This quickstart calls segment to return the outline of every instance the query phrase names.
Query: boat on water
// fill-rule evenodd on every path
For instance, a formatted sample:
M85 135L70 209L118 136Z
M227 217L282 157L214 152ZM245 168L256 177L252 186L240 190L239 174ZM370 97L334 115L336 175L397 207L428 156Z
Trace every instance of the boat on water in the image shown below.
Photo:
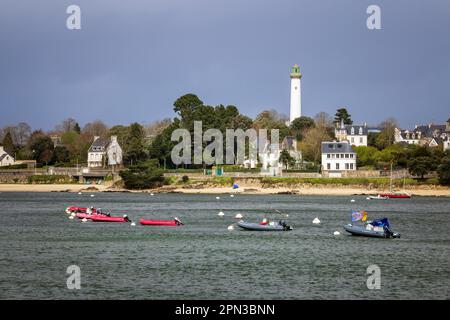
M400 233L391 231L389 220L386 218L381 219L372 221L367 221L364 225L349 224L344 226L345 231L346 231L352 235L357 236L361 236L379 238L400 238Z
M156 226L178 226L185 225L176 217L175 217L171 220L165 220L145 219L141 219L140 222L141 225Z
M401 198L408 199L412 196L406 193L394 193L388 192L390 193L382 193L377 196L384 197L391 199L403 199Z
M289 231L293 229L292 227L288 225L282 220L278 221L280 222L271 222L263 224L261 223L254 223L250 222L240 221L236 224L240 227L245 230L252 231Z
M86 207L71 206L67 207L65 211L69 214L72 213L82 213L93 214L97 213L97 209L92 207L88 208Z
M407 199L411 198L411 195L407 193L403 192L404 193L394 192L392 190L392 170L393 164L391 161L390 174L390 191L387 193L382 193L377 195L380 197L386 197L389 199ZM404 179L404 184L403 189L405 186L405 181Z
M125 215L121 217L116 217L104 215L91 215L90 219L94 222L131 222L127 215Z
M386 196L381 196L380 194L376 196L369 196L368 195L367 200L386 200L390 198Z

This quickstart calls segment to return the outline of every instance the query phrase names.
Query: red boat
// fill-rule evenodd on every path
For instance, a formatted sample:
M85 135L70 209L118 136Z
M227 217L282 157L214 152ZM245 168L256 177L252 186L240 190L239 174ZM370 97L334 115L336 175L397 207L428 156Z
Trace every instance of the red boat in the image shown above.
M152 220L141 219L140 222L141 225L163 226L179 226L184 224L177 218L172 219L174 220L156 220L152 219Z
M71 207L67 207L66 210L67 213L87 213L88 209L92 210L91 211L91 213L95 214L97 211L97 209L93 208L89 208L73 206L69 206Z
M407 194L397 193L383 193L378 195L381 197L396 198L411 198L411 195Z
M85 219L90 219L95 215L99 216L108 217L108 215L100 213L93 214L81 213L76 213L75 216L80 219L87 218Z
M130 222L130 219L125 215L122 217L115 217L103 215L91 215L90 219L95 222Z

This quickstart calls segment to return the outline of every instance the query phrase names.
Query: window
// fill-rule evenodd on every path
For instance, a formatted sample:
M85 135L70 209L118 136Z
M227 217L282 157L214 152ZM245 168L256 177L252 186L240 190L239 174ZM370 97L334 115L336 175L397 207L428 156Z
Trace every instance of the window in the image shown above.
M327 170L330 170L331 168L331 167L330 163L327 163Z
M349 154L345 154L345 158L349 158Z
M354 155L352 154L350 154L350 158L353 158Z
M339 158L341 156L338 154L336 154L336 158Z
M327 154L327 158L330 158L330 154Z
M360 127L359 130L359 135L362 135L363 133L362 127Z
M339 163L336 163L336 170L339 170Z
M363 143L363 139L364 138L360 137L360 141L359 141L361 145Z
M355 133L354 127L352 127L351 130L351 135L354 135Z
M354 141L354 137L351 137L351 142L353 145Z
M345 163L345 169L348 170L349 168L349 163Z
M353 170L354 169L353 164L354 163L350 163L350 169Z

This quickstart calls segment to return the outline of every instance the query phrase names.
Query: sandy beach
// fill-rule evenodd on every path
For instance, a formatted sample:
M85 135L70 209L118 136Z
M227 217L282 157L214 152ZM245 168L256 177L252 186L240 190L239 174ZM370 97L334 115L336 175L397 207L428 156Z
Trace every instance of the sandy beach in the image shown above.
M327 185L323 186L293 187L293 188L280 187L274 188L265 188L258 186L242 186L238 189L233 190L231 187L214 187L192 188L186 188L182 186L168 186L157 189L133 191L132 192L174 193L195 194L265 194L287 194L310 195L324 195L339 196L362 195L376 194L380 192L386 192L389 190L368 189L368 188L352 186L341 186ZM0 192L131 192L128 190L101 185L97 185L91 186L87 185L67 184L0 184ZM450 197L450 188L438 186L431 187L426 186L406 190L409 194L419 196L443 196Z

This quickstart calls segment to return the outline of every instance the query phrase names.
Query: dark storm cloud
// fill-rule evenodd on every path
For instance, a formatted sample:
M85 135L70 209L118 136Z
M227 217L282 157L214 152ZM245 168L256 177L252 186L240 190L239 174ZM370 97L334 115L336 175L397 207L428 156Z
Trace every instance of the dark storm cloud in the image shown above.
M324 0L319 1L193 0L114 1L110 0L36 1L2 0L0 15L0 126L25 121L36 127L51 128L65 117L74 117L82 123L99 118L110 124L150 121L165 117L173 117L172 102L183 93L195 92L208 104L234 104L251 117L267 108L274 108L283 113L289 113L289 75L291 64L300 63L303 75L303 113L312 116L321 110L333 114L337 107L347 106L356 121L375 124L388 117L396 117L402 126L411 128L415 123L444 122L449 118L450 95L448 76L450 72L450 5L448 1L376 1ZM369 4L379 4L382 11L382 30L370 31L366 28L366 9ZM71 4L80 5L82 12L82 29L77 31L66 30L66 7Z

